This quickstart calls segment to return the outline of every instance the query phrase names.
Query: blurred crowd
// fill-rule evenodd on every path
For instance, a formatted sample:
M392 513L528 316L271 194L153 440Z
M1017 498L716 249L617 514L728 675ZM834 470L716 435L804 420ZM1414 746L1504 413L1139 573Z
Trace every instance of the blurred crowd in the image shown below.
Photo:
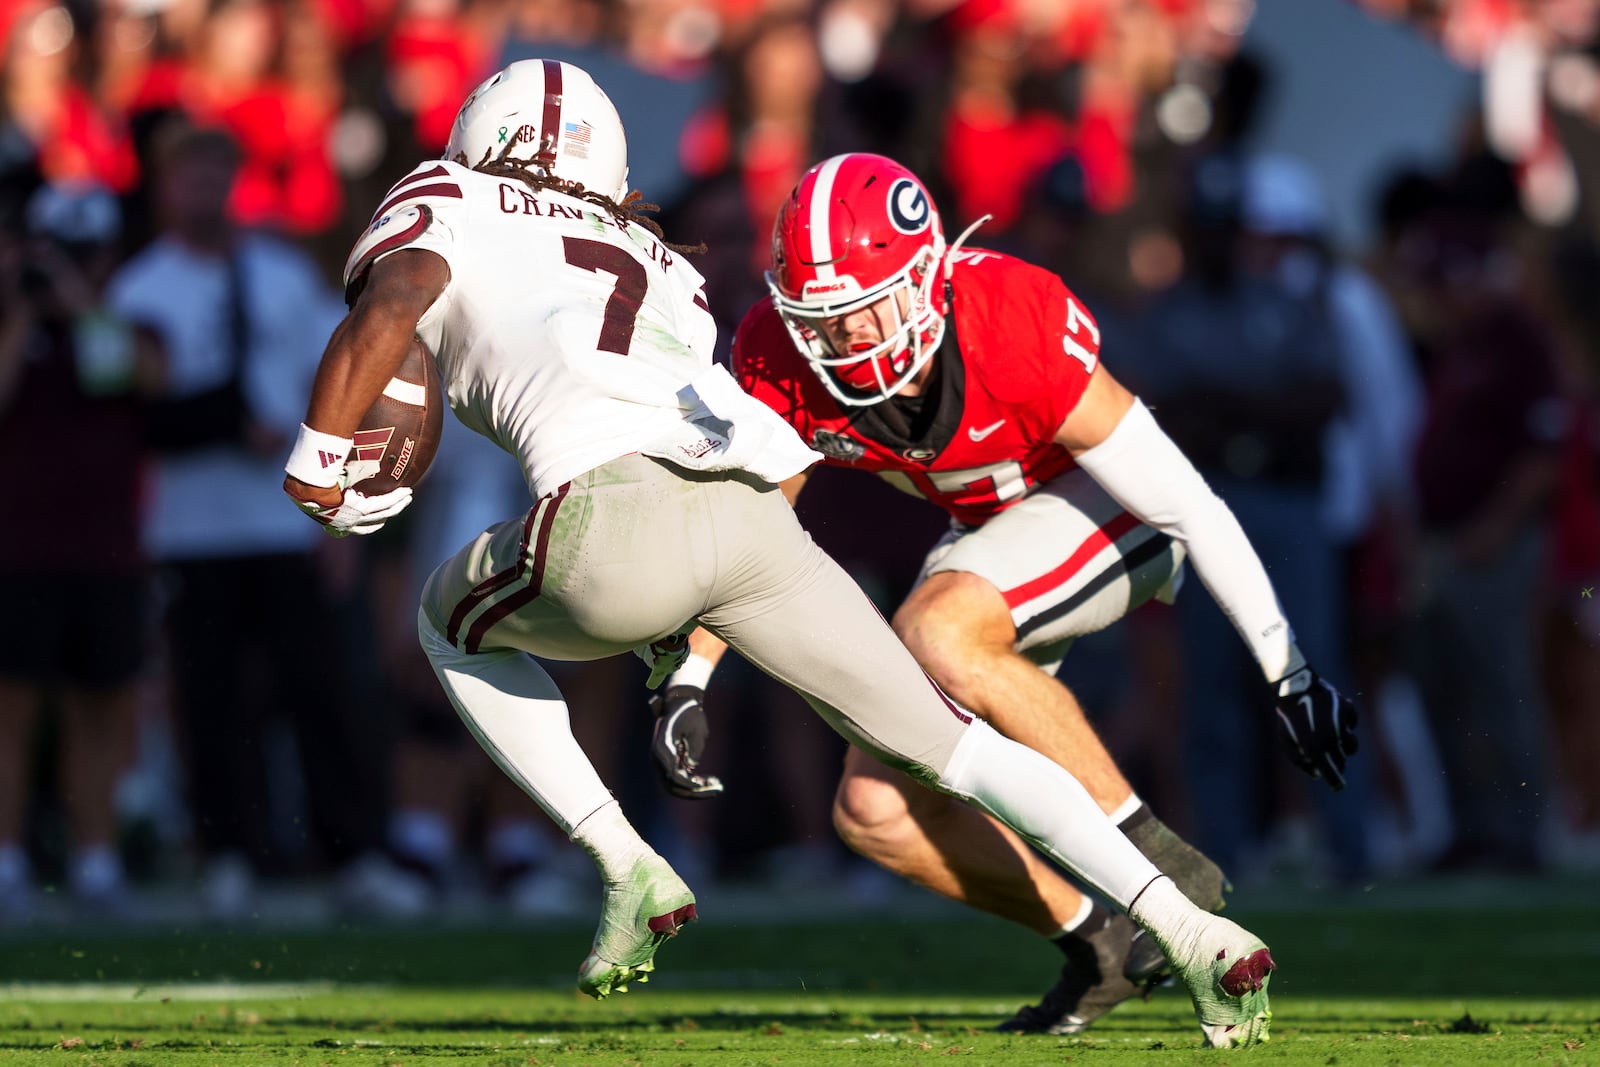
M1254 141L1275 72L1244 48L1252 0L3 0L0 10L0 475L0 924L36 914L46 887L92 916L138 916L144 895L178 886L199 915L249 917L265 883L306 880L352 913L419 916L470 893L527 916L584 909L586 866L482 755L440 693L414 639L416 593L436 561L529 502L514 462L453 422L414 507L376 538L329 541L280 494L281 471L325 340L342 313L342 259L391 182L441 149L461 97L503 62L542 54L580 64L613 96L629 133L631 174L674 240L695 241L724 344L763 286L771 219L806 166L838 151L873 150L902 160L929 183L952 235L987 216L973 241L1055 269L1100 319L1106 362L1138 391L1238 517L1266 563L1308 657L1362 706L1362 749L1345 794L1309 788L1277 753L1268 695L1232 628L1203 594L1148 608L1076 647L1063 670L1137 787L1163 817L1246 884L1290 878L1337 887L1430 871L1600 870L1600 441L1599 3L1588 0L1359 0L1375 18L1405 19L1484 75L1483 108L1463 117L1452 162L1392 173L1371 205L1372 247L1342 247L1315 171ZM582 740L609 785L685 877L886 891L837 844L828 817L842 744L788 692L732 662L710 688L713 739L704 761L729 787L724 801L672 801L651 777L643 671L633 660L555 666ZM933 509L863 477L826 471L801 502L803 520L888 611L904 595L944 521Z

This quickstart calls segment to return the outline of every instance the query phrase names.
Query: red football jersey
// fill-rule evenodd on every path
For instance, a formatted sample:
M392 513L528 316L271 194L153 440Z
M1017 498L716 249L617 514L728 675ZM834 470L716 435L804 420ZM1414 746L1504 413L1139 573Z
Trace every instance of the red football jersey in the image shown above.
M935 502L963 524L978 525L1074 465L1071 455L1052 439L1081 398L1099 361L1099 330L1092 317L1055 274L1000 253L973 249L957 252L950 281L951 305L939 354L935 395L919 398L894 397L872 407L845 409L829 394L794 343L769 298L749 310L737 332L732 351L733 370L742 387L779 413L831 464L875 472L897 486Z

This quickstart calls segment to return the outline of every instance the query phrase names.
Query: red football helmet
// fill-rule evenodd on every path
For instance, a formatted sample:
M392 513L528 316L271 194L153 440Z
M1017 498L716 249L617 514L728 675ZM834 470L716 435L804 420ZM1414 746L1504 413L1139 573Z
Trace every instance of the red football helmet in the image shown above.
M934 354L943 335L945 310L940 286L946 249L940 218L924 186L908 169L885 157L854 152L830 158L806 171L777 217L772 241L772 269L765 275L774 304L798 346L831 394L844 406L874 405L901 391ZM840 350L823 324L880 302L881 341Z

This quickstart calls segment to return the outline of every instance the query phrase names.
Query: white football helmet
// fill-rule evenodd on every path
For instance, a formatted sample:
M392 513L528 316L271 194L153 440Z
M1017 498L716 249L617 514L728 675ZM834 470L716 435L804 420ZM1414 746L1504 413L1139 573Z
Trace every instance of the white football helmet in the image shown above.
M473 167L487 161L508 160L531 165L535 170L619 201L627 195L627 150L624 130L614 105L585 70L571 64L546 58L516 61L483 81L465 100L457 113L443 158Z

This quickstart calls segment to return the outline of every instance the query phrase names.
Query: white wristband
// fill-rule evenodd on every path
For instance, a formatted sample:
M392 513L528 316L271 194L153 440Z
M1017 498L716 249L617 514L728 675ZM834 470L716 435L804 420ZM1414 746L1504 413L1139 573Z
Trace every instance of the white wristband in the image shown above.
M667 686L682 685L692 686L704 690L708 688L708 684L716 665L710 660L702 656L691 653L684 662L669 678Z
M302 423L285 466L286 473L297 480L316 487L333 487L339 484L350 451L354 443L352 438L344 438L315 430Z

